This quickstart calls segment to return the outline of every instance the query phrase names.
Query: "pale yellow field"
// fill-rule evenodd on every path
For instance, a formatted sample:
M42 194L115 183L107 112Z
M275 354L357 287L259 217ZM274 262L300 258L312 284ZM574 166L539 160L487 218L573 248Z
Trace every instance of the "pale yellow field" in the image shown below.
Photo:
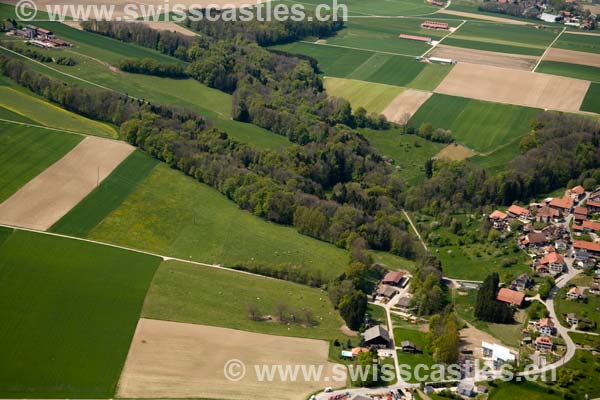
M401 87L349 79L330 77L325 77L324 82L325 88L329 96L339 97L348 100L354 109L358 107L363 107L370 112L381 113L392 101L398 95L405 90Z
M383 114L388 120L402 124L406 124L408 120L429 98L433 94L429 92L412 89L408 89L400 94L387 106L383 112Z
M118 387L118 396L130 398L197 398L303 400L311 393L329 386L336 387L344 386L345 382L328 381L306 382L304 378L284 381L278 378L272 381L258 380L254 365L308 365L323 366L323 371L332 371L333 364L327 362L328 343L324 341L268 335L210 326L144 319L140 319ZM240 360L245 365L246 373L239 381L228 380L225 376L224 367L229 360ZM331 373L324 372L323 379L327 375ZM240 368L231 370L240 372Z

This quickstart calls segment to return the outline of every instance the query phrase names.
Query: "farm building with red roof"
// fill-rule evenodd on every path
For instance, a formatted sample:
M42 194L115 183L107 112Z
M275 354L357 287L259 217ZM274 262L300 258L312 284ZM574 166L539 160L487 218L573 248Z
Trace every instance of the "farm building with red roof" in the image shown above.
M517 291L505 288L501 288L498 293L496 300L507 303L521 307L525 297L525 294Z

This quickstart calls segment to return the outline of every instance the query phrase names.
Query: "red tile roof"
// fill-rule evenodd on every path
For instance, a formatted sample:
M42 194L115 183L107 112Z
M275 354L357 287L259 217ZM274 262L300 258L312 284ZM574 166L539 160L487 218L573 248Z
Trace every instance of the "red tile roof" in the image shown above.
M538 322L538 326L541 327L545 327L554 328L555 326L551 318L543 318Z
M570 192L578 195L581 195L585 193L585 189L583 186L579 185L577 186L576 186L571 189L570 188Z
M393 282L397 284L402 280L404 276L404 272L395 271L391 271L393 272L388 272L384 277L382 281L385 282Z
M429 37L419 36L413 35L401 34L398 36L402 39L414 40L424 42L430 42L433 40Z
M585 220L587 221L583 221L582 226L583 228L588 229L594 231L600 231L600 222L596 221L589 221Z
M498 210L496 210L490 214L489 218L494 219L505 219L507 218L507 214Z
M551 346L553 343L551 338L546 336L539 336L535 341L536 344L545 345Z
M570 197L566 196L562 198L555 198L550 202L550 206L557 207L563 209L571 209L574 204L574 200Z
M577 249L584 249L592 252L596 252L600 253L600 244L581 240L574 240L573 243L573 247Z
M565 261L563 257L559 253L553 252L552 252L543 257L540 261L540 264L544 264L558 263L565 264Z
M517 205L512 205L508 208L508 212L517 215L527 215L529 214L529 210L526 209Z
M579 206L574 208L574 214L588 215L587 214L588 212L587 208L582 206Z
M600 201L587 201L587 206L590 207L596 207L600 208Z
M519 306L524 302L525 294L517 291L505 288L501 288L498 293L496 300L512 304Z
M538 210L536 215L540 217L556 217L559 215L559 211L555 209L548 206L543 206Z

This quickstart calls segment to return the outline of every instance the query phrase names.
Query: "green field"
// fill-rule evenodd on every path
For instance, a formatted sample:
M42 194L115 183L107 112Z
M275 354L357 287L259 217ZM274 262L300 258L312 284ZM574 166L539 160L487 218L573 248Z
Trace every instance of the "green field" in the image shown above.
M0 107L19 115L35 123L46 126L78 132L91 135L111 138L115 138L117 134L113 128L107 125L81 116L63 109L40 98L11 82L8 78L2 77L0 80Z
M66 50L55 49L51 51L71 56L79 62L76 66L66 66L54 65L51 70L48 66L28 62L28 65L37 72L65 81L98 89L98 87L73 78L75 76L104 87L158 104L175 105L190 108L214 120L215 126L225 131L233 138L263 148L273 149L288 146L292 144L286 138L254 125L231 120L231 95L209 88L192 79L171 79L139 74L129 74L114 69L110 64L125 57L138 56L147 56L138 51L150 52L153 57L158 56L172 62L177 59L164 56L151 50L91 33L83 32L59 23L47 23L49 28L60 33L59 37L72 42L74 46ZM128 48L132 55L122 55ZM0 53L11 55L2 49ZM21 60L26 59L12 55Z
M18 114L1 106L0 107L0 119L4 119L9 121L13 121L32 124L37 124L36 122L20 114Z
M519 152L518 144L514 142L528 132L532 120L541 110L525 107L501 104L439 94L435 94L426 101L412 118L409 124L417 129L424 123L431 123L435 127L451 129L454 140L478 152L484 153L496 150L500 147L506 145L512 148L515 155Z
M2 358L0 365L0 396L7 398L110 398L114 396L116 387L142 307L145 295L160 259L114 248L68 239L16 230L0 246L0 308L2 312L2 328L0 332L0 351Z
M347 79L329 77L324 79L325 88L329 96L340 97L349 101L354 109L358 107L363 107L369 112L381 113L392 101L398 95L404 91L401 87Z
M41 128L36 128L0 121L0 167L0 203L5 200L29 181L61 158L81 141L83 137L79 135L53 131Z
M160 266L150 288L142 314L147 318L218 326L268 334L332 340L336 338L345 343L345 336L339 328L345 323L333 308L326 292L290 282L245 274L232 271L176 262L165 262ZM300 315L302 311L307 309L312 311L316 324L312 326L296 323L290 325L271 321L252 321L248 315L248 305L256 305L260 315L276 315L276 308L283 305L290 311Z
M397 347L401 346L401 341L406 340L411 341L421 348L422 352L421 354L415 354L405 353L401 351L397 351L398 357L399 366L405 365L410 366L410 369L406 368L412 374L416 366L420 364L428 365L430 366L436 363L431 354L428 348L427 333L416 329L412 326L394 327L394 340ZM417 382L417 380L414 376L407 381L412 383ZM423 370L420 374L424 374Z
M431 45L421 42L408 40L399 38L400 34L410 34L430 37L438 40L450 32L446 30L421 29L420 25L424 19L396 18L352 18L345 24L345 28L337 32L335 36L327 38L327 43L330 44L383 52L387 52L415 56L419 56L431 48ZM461 22L454 20L448 20L449 26L456 26Z
M591 66L567 63L551 61L542 61L536 70L536 72L551 74L592 81L600 84L600 68Z
M553 46L554 47L570 50L594 53L600 53L600 35L588 35L570 34L567 32L557 40Z
M286 264L302 265L305 270L317 271L327 278L337 277L346 268L349 258L346 252L329 244L299 234L292 228L266 222L239 208L215 190L160 163L126 200L89 234L92 239L124 245L195 261L222 264L226 266L249 265L264 265L277 269Z
M297 42L290 44L277 46L273 48L293 53L302 54L313 57L318 61L320 70L327 76L351 79L398 86L403 86L425 90L433 90L443 79L450 70L451 66L436 65L417 62L414 58L360 50L350 49L304 42Z
M584 111L594 112L600 114L600 83L591 83L591 84L582 103L581 110Z
M425 162L436 155L444 146L444 144L431 142L415 135L410 135L402 134L400 129L380 131L380 130L363 129L361 132L378 151L394 160L396 166L399 166L403 177L409 184L415 184L421 182L426 178L425 173Z
M560 30L556 28L538 29L532 26L527 26L497 23L469 21L460 28L456 33L444 40L444 44L453 46L483 50L528 55L542 55L546 47L550 45Z
M555 392L549 392L548 389L531 382L524 382L520 383L514 382L500 382L497 386L490 388L489 400L512 400L516 399L539 400L558 400L563 398L561 395Z
M107 216L125 200L151 172L156 165L158 161L144 154L139 150L134 152L125 160L93 191L50 228L50 231L73 236L84 237Z

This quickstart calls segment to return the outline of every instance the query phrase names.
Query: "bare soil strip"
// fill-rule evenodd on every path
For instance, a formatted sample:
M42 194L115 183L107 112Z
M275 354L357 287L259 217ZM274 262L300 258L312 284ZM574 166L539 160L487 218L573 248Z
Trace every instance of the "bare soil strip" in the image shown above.
M524 21L514 20L506 18L498 17L466 12L443 9L435 14L446 14L464 17L467 18L471 18L504 23L508 24L521 25L529 25L530 23Z
M531 71L537 62L538 57L524 55L500 53L489 51L463 48L439 44L430 54L431 56L452 59L461 62L493 66L504 68Z
M126 143L95 137L87 137L61 159L33 179L0 205L0 223L15 226L39 230L46 230L62 217L84 198L118 166L135 148Z
M385 109L382 113L388 120L402 124L405 124L422 105L433 94L429 92L412 89L407 89L396 97Z
M546 54L543 60L546 61L554 61L575 64L590 66L595 67L600 67L600 54L576 51L564 49L554 48L550 48Z
M559 111L578 112L584 98L590 85L589 81L544 74L464 63L458 62L434 92L450 95L502 103L526 106Z
M438 152L435 157L436 158L449 161L458 161L466 159L477 154L470 149L462 145L458 144L450 144Z
M256 377L254 365L323 365L323 378L334 365L327 362L328 345L325 341L268 335L210 326L144 319L140 319L118 387L118 396L130 398L202 398L237 399L305 399L308 394L328 386L335 387L334 382L306 382L301 371L295 381L283 382L279 379L260 382ZM235 383L225 378L224 365L233 358L245 363L246 371L245 377Z

